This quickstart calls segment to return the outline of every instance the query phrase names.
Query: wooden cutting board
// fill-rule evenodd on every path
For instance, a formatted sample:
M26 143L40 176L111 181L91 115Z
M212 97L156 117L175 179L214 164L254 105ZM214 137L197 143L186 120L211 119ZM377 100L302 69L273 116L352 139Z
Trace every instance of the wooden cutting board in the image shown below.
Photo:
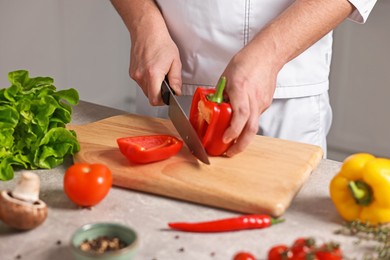
M179 137L170 120L153 118L130 114L124 114L84 125L71 125L67 127L76 131L82 149L74 157L74 162L97 163L104 163L111 169L113 176L113 184L117 186L165 196L178 199L244 213L265 213L277 217L284 213L299 190L319 163L322 157L321 147L262 136L257 136L248 148L242 153L232 158L218 157L210 157L211 165L205 165L193 157L186 146L175 156L163 161L144 165L131 164L120 152L117 146L116 139L122 137L153 134L169 134Z

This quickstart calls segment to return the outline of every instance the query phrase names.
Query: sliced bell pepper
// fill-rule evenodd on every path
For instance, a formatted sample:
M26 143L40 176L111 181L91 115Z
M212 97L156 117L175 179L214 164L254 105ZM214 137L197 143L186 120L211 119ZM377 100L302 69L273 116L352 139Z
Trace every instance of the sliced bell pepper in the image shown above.
M226 78L222 76L216 89L213 89L198 87L193 98L190 111L190 121L202 141L202 143L207 153L212 156L218 156L224 154L227 149L231 146L234 141L227 143L223 143L223 135L226 129L229 127L232 116L232 110L231 105L223 100L223 93L226 83Z
M117 139L117 143L121 152L130 162L143 164L148 163L164 160L174 155L179 152L183 145L183 141L173 136L167 135L151 135L147 136L141 136L125 137Z
M331 198L336 208L342 217L348 221L353 221L357 220L374 225L390 222L390 160L383 158L377 158L370 154L365 153L353 154L345 160L338 174L333 177L330 184L330 192Z

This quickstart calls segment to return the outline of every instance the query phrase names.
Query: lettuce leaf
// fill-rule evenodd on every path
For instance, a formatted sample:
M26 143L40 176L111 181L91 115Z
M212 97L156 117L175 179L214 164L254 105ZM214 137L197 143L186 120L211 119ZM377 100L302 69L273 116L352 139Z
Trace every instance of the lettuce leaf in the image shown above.
M8 73L8 79L11 84L8 88L0 89L0 180L9 180L13 178L14 174L14 169L18 168L31 169L49 169L57 166L63 163L65 157L74 154L80 150L80 146L75 132L65 128L66 124L70 123L72 112L72 106L77 105L79 101L79 97L78 92L74 89L61 90L57 91L52 78L48 77L40 77L30 78L27 70L19 70Z

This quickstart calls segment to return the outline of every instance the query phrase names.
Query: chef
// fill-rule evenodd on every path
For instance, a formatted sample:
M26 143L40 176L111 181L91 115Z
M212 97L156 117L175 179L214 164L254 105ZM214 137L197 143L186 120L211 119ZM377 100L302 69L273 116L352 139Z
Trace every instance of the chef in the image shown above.
M326 158L326 137L331 125L332 115L328 93L330 68L332 52L332 30L343 21L348 18L358 23L364 23L377 0L188 0L111 0L114 6L122 18L130 34L131 42L130 65L129 74L140 86L137 92L137 113L163 117L167 113L160 96L161 84L166 74L173 90L181 96L179 101L188 112L194 91L198 86L215 87L220 77L225 76L227 80L225 91L229 97L233 112L233 116L230 127L226 130L223 137L225 141L236 140L235 144L227 151L227 156L233 156L243 151L257 134L307 143L321 146Z

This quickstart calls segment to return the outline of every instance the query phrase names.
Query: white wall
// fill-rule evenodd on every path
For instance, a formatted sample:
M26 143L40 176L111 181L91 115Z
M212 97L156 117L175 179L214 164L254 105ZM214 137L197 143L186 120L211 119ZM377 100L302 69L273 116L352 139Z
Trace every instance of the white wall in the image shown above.
M333 125L328 137L329 151L329 157L339 160L344 159L347 155L358 152L371 152L378 156L390 157L390 26L390 1L382 0L377 3L366 24L360 25L347 20L334 32L335 41L333 55L333 60L330 81L330 94L334 115Z
M134 104L135 83L128 77L128 70L130 43L127 31L120 18L108 0L68 0L64 1L56 0L17 0L7 1L1 0L0 5L0 87L9 87L7 73L14 70L25 69L30 71L31 76L49 76L54 78L57 89L76 88L79 92L81 99L106 105L129 111L133 110Z

